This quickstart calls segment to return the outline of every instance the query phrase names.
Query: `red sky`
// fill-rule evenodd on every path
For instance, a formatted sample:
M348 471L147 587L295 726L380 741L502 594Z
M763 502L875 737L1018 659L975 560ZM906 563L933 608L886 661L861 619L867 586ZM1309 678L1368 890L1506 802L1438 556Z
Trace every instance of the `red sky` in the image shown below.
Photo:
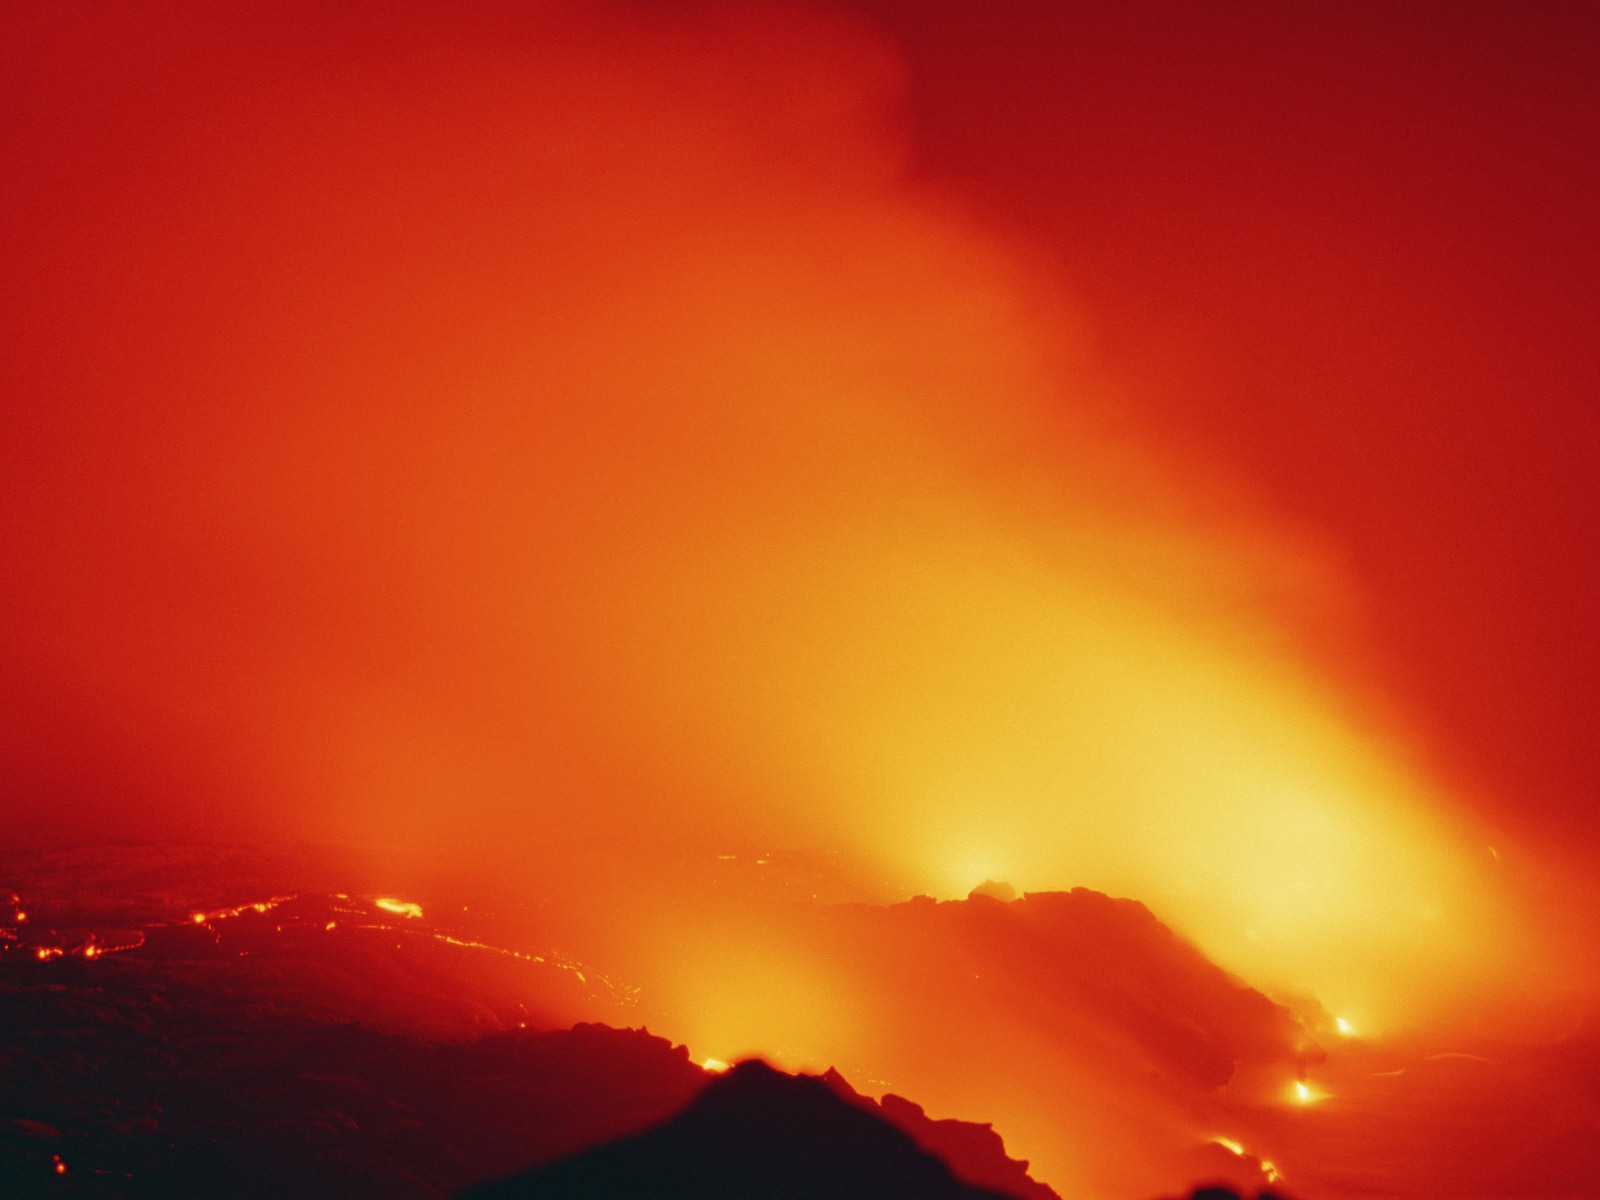
M1361 584L1380 671L1462 790L1509 824L1600 847L1597 626L1600 424L1600 221L1600 16L1591 5L1560 3L981 3L860 0L853 6L883 22L909 60L918 170L955 188L988 216L1036 239L1036 253L1058 261L1093 315L1100 354L1157 425L1238 473L1332 546Z

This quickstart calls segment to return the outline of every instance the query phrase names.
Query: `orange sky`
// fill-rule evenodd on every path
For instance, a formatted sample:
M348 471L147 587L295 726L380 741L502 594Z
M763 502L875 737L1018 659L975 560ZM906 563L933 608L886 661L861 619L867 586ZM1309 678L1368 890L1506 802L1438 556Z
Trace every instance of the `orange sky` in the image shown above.
M1542 887L1540 843L1559 841L1578 867L1600 846L1592 804L1593 386L1593 37L1544 15L1339 9L1343 18L1136 6L991 17L977 6L485 6L403 6L10 10L4 18L7 453L3 776L15 840L202 837L380 843L509 875L609 841L841 849L886 893L960 894L985 876L1138 895L1222 961L1397 1020L1409 1004L1497 975Z
M919 169L965 194L989 217L1026 233L1062 265L1094 316L1098 351L1166 435L1222 462L1268 493L1276 510L1322 534L1365 589L1364 619L1384 675L1455 782L1506 824L1597 845L1595 635L1597 492L1595 285L1600 259L1592 202L1600 176L1595 13L1570 4L1119 5L861 2L885 24L910 61Z

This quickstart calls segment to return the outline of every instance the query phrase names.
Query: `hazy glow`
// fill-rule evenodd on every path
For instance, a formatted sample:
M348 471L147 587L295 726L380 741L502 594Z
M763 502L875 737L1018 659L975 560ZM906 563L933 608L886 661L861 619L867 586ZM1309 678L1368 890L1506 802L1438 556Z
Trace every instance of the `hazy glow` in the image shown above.
M717 946L698 946L688 930L676 950L684 956L685 966L670 971L664 1005L689 1046L726 1048L722 1057L706 1060L729 1062L758 1056L786 1070L822 1071L836 1062L854 1040L853 1033L867 1019L842 983L825 976L822 965L805 957L801 946L772 944L776 939L756 934L748 942L738 936L724 937Z

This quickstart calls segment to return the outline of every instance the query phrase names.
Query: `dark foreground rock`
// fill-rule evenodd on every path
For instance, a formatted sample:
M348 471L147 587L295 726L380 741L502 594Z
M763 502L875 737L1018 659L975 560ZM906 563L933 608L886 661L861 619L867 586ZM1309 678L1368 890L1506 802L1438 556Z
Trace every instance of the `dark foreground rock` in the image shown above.
M795 1128L783 1100L791 1087L847 1131L855 1158L838 1167L868 1187L906 1172L928 1198L1007 1195L1027 1200L1053 1200L986 1126L929 1119L910 1101L861 1097L841 1078L774 1076L744 1112L721 1081L690 1061L687 1050L646 1032L587 1023L556 1031L515 1030L447 1042L328 1018L322 1006L300 1007L282 977L275 986L240 965L232 977L180 961L121 957L93 962L70 958L39 966L0 963L0 1196L132 1200L323 1198L345 1200L439 1200L471 1185L629 1137L689 1111L727 1118L703 1140L709 1155L720 1158ZM963 1178L1003 1185L996 1191L961 1187L934 1154L956 1163ZM830 1195L892 1195L904 1192L834 1190ZM731 1077L744 1082L756 1068L746 1067Z
M841 1095L820 1078L784 1074L750 1060L709 1085L689 1108L667 1123L644 1133L466 1193L468 1200L784 1200L1004 1200L1004 1194L960 1183L943 1162L920 1149L907 1134Z
M681 1048L641 1031L591 1026L541 1033L513 1031L456 1044L432 1042L345 1024L331 1025L212 1007L189 1011L169 987L142 996L108 995L106 989L60 985L45 993L11 987L0 994L0 1196L139 1200L307 1198L437 1200L475 1182L627 1134L664 1119L691 1101L706 1078Z

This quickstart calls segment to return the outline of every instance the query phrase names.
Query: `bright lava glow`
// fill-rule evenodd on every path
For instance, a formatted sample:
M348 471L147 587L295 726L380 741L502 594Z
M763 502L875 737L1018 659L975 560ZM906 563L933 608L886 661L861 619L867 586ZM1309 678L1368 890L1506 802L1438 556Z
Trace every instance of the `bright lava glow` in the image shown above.
M1296 1081L1293 1086L1293 1095L1296 1102L1303 1105L1308 1105L1323 1098L1324 1094L1315 1090L1303 1081Z
M420 905L391 898L379 898L374 902L377 908L409 918L420 918L424 915Z
M1353 1036L1355 1031L1354 1027L1345 1017L1335 1017L1335 1025L1339 1034L1346 1037Z
M702 1061L701 1066L707 1071L714 1073L721 1073L729 1070L729 1064L723 1060L712 1057L708 1057Z

